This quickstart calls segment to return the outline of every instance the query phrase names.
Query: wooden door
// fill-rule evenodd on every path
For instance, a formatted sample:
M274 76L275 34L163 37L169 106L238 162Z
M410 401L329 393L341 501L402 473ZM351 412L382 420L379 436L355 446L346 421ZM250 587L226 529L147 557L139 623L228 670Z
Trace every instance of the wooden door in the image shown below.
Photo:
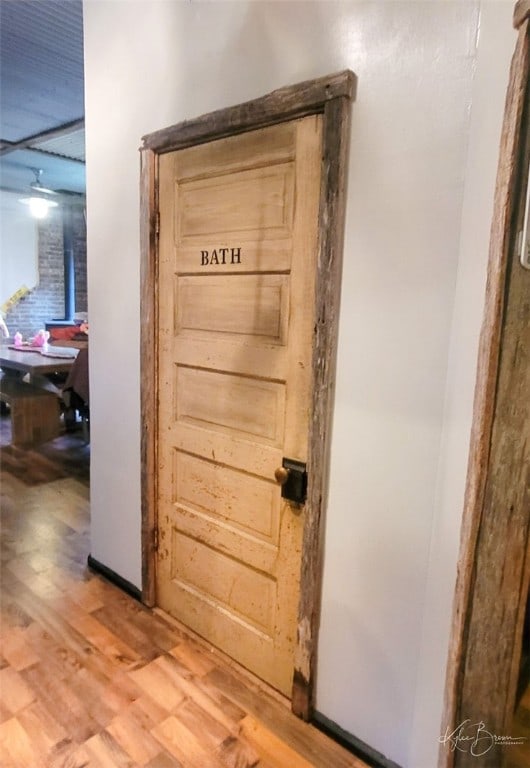
M159 157L160 240L159 245L158 467L157 490L159 544L156 574L157 604L286 695L291 693L300 575L304 507L283 500L274 476L284 457L307 462L311 397L314 305L322 135L322 116L316 115L164 154Z

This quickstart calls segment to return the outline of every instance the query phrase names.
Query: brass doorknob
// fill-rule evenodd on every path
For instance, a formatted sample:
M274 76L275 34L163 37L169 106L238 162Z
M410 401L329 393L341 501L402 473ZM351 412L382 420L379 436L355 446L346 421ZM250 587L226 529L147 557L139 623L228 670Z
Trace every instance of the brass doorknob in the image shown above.
M278 467L275 471L275 479L279 485L283 485L286 483L289 476L289 470L284 467Z

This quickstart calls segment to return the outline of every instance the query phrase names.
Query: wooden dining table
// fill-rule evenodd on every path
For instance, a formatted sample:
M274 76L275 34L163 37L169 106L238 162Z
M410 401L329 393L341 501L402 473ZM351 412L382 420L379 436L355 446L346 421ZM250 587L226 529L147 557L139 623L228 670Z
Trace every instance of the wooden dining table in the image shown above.
M78 352L76 348L50 347L45 350L32 347L25 347L18 349L5 345L0 347L0 368L5 375L20 378L29 373L29 380L33 383L37 383L39 377L55 373L68 373L72 367Z
M14 446L33 446L55 438L60 433L60 406L61 388L77 357L77 349L52 347L44 349L29 347L18 349L4 344L0 349L0 402L8 406L11 420L11 438Z

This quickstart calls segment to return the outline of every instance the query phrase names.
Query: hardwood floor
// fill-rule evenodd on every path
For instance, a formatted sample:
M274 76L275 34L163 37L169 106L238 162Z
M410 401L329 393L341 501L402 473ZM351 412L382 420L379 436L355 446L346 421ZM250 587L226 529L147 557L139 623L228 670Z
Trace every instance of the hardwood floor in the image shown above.
M311 726L294 717L285 702L236 669L214 651L206 648L157 612L151 611L86 567L89 550L89 505L87 476L82 471L57 477L57 467L68 466L47 448L30 457L2 450L1 502L2 514L1 560L0 761L2 768L220 768L364 768L365 764ZM38 455L49 460L48 473L32 472Z

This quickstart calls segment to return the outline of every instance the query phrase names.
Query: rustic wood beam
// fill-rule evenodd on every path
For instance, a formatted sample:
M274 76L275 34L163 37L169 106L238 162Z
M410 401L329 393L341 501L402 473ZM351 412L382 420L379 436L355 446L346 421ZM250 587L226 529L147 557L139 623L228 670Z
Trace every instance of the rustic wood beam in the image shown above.
M140 186L141 200L140 223L141 255L141 314L142 318L140 343L141 365L141 494L142 524L142 601L151 608L155 605L155 569L156 547L155 535L157 530L156 508L157 450L157 423L158 357L156 340L158 336L157 310L158 260L157 244L158 240L157 159L153 150L145 149L140 152L141 163Z
M336 74L276 90L266 96L228 108L219 110L165 129L160 130L143 137L143 147L155 150L159 153L173 151L188 146L259 128L312 114L323 112L326 103L336 98L345 97L351 100L355 99L356 77L351 71L347 70Z
M350 99L344 96L327 103L324 110L323 147L319 223L320 238L315 306L315 337L313 355L313 382L312 421L310 429L308 470L309 481L302 553L300 596L292 703L293 712L307 721L311 716L313 707L318 635L320 617L324 520L328 490L330 425L333 411L344 227L350 129Z
M515 6L514 12L513 25L517 30L526 19L530 18L530 0L518 0Z

